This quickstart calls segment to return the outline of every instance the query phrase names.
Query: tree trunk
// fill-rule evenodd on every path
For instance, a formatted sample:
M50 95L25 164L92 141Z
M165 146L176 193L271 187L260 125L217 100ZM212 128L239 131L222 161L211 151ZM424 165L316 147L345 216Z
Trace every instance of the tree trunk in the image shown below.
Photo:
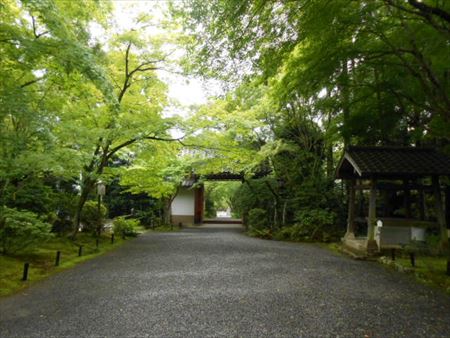
M286 220L287 204L287 200L285 200L283 204L282 217L282 226L285 226L286 224Z
M75 238L79 230L80 225L81 221L81 216L82 210L88 198L89 194L93 188L95 182L88 178L83 181L81 193L77 204L73 221L74 230L72 235L72 239L76 239Z
M334 178L334 174L333 157L333 146L330 141L330 143L331 144L327 145L326 154L326 167L327 177L330 179Z
M349 83L349 79L347 59L343 61L342 67L341 80L339 85L339 89L341 93L341 97L343 116L344 131L343 135L344 147L345 149L350 143L350 138L345 129L347 125L349 119L350 113L350 100Z

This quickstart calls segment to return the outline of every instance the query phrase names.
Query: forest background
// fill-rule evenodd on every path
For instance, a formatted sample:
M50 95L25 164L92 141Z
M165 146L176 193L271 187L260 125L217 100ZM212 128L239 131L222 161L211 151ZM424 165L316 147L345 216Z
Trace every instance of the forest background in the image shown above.
M150 226L170 222L170 205L182 180L193 173L200 175L215 172L236 172L244 174L245 181L235 189L229 203L253 233L261 237L328 241L340 237L345 229L346 187L334 178L337 161L347 145L432 146L450 155L449 41L450 33L450 3L444 0L416 1L389 0L355 1L192 0L163 2L163 16L146 11L136 15L129 30L113 30L111 24L114 1L3 0L0 6L0 206L0 243L3 254L21 250L57 234L75 237L83 222L87 231L98 231L96 187L101 180L107 187L104 213L111 217L133 213L143 224ZM206 104L178 108L185 112L182 116L166 113L167 107L175 104L168 99L168 85L160 74L160 70L217 80L223 88L223 94L210 98ZM96 36L94 26L106 33L100 38ZM427 218L434 219L433 210L429 208ZM364 209L364 197L360 195L360 209ZM254 178L260 173L267 173L264 178Z

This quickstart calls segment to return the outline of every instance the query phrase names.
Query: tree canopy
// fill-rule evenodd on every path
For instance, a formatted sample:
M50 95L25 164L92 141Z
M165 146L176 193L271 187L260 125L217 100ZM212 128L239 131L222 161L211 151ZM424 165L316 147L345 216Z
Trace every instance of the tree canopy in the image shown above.
M340 225L345 222L343 197L347 191L333 178L337 159L347 145L430 145L450 153L449 41L450 35L450 2L443 0L424 1L408 0L338 1L316 0L285 1L259 0L195 0L171 1L152 13L133 13L125 30L114 26L114 3L109 1L7 0L0 3L0 155L0 201L2 208L31 210L53 224L69 218L74 235L78 231L84 204L95 197L95 188L99 181L120 185L123 194L143 195L160 202L166 218L181 183L186 176L225 172L241 173L246 178L230 204L238 206L244 219L259 219L264 213L271 230L300 222L307 228L313 223ZM224 94L209 98L207 102L189 107L177 106L182 116L168 112L175 106L169 96L172 84L162 75L162 71L184 76L218 80L224 86ZM30 192L38 199L50 203L29 203Z

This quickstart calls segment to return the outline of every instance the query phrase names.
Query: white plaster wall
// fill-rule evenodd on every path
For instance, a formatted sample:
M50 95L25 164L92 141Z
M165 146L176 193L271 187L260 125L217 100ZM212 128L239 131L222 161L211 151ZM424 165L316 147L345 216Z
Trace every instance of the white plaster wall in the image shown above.
M172 203L171 208L172 215L179 215L194 216L195 210L195 203L194 190L192 189L190 190L182 188L178 193Z

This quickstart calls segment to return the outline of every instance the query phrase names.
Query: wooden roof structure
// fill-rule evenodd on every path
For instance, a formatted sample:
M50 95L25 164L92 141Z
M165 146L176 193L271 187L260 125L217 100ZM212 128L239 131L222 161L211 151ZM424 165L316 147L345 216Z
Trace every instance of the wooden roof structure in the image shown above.
M241 181L244 179L244 175L240 173L222 172L221 173L217 173L211 174L202 175L203 178L210 181Z
M378 178L393 179L416 178L431 176L450 176L450 158L432 148L404 147L350 146L348 147L338 165L336 172L336 178L345 179Z

